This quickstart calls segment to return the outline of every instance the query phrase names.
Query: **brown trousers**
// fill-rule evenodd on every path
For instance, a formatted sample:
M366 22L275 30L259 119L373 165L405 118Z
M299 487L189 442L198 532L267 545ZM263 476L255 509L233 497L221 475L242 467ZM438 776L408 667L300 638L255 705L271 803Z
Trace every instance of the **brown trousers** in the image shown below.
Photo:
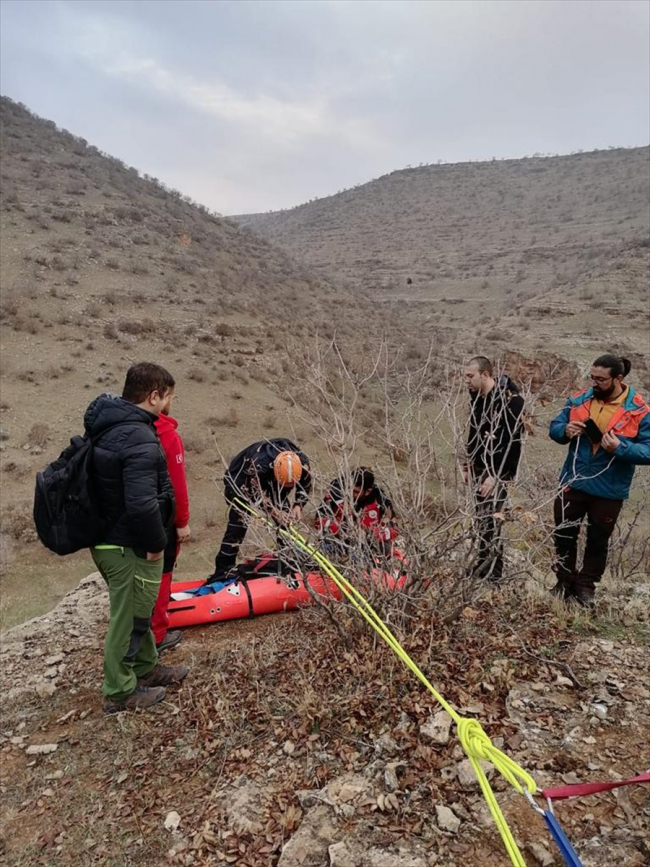
M554 541L556 556L555 571L559 582L569 587L574 586L594 587L601 579L606 567L609 547L609 540L615 528L617 519L624 501L597 497L570 487L562 490L556 499L554 505L555 528ZM577 569L578 539L581 525L586 516L587 520L586 545L581 569Z

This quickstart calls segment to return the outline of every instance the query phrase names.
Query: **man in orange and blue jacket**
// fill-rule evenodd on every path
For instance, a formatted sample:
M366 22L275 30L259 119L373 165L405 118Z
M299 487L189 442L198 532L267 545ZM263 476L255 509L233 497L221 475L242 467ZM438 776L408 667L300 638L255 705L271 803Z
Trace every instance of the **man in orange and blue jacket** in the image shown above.
M650 408L638 393L623 381L631 369L630 361L613 355L603 355L594 362L590 373L591 387L569 398L563 410L550 424L550 438L561 444L569 444L569 451L560 476L561 490L554 503L556 566L557 583L551 592L562 599L574 601L586 608L594 603L595 586L601 579L606 567L609 543L624 501L628 496L636 465L650 464ZM586 544L582 567L577 568L577 550L580 525L586 516L587 520Z

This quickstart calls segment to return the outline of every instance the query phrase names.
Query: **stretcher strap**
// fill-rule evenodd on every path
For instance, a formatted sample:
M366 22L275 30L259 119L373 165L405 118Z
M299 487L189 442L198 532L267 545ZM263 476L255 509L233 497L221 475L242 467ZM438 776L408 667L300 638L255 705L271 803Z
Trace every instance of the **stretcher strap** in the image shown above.
M562 800L575 797L586 796L634 784L650 783L650 770L631 779L619 781L598 782L577 784L542 790L542 795L546 798L552 800Z

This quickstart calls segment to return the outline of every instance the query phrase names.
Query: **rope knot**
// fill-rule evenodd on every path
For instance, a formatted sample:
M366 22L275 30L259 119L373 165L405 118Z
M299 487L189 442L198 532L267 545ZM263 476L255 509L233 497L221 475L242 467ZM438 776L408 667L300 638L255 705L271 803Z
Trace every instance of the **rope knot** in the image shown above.
M493 761L494 752L496 748L494 747L485 731L477 720L470 718L464 718L459 721L457 728L459 739L464 750L467 756L478 761Z

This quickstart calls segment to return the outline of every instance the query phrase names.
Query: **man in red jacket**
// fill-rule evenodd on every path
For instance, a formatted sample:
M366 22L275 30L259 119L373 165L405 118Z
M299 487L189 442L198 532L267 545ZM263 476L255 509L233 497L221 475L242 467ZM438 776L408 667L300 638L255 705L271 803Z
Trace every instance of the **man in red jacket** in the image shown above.
M168 542L164 554L163 572L159 591L152 617L151 626L159 653L175 646L181 641L182 635L180 630L168 631L169 621L167 612L170 596L173 570L181 544L189 540L191 533L189 525L189 503L185 471L184 450L183 442L177 430L178 422L168 414L168 410L163 410L155 423L159 439L166 457L168 471L173 487L176 504L175 524L168 536Z

